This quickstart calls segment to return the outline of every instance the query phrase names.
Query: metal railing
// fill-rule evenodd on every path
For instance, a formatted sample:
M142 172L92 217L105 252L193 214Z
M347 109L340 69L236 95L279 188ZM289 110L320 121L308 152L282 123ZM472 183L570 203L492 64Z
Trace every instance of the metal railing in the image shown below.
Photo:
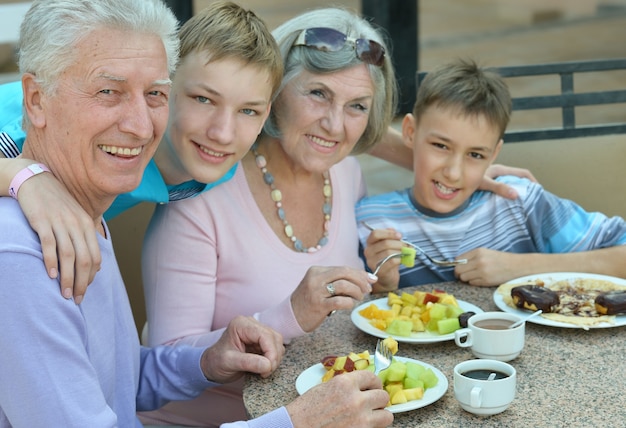
M622 134L626 133L626 122L618 123L604 123L589 125L576 125L576 107L622 103L626 103L626 89L610 90L603 90L581 93L574 93L574 75L578 73L597 72L620 70L626 71L626 59L606 59L602 60L579 61L516 66L497 67L493 69L506 78L553 75L558 75L560 79L560 93L556 95L534 96L513 96L513 111L561 108L561 126L557 128L544 128L517 130L507 132L504 139L506 143L597 136L605 135ZM418 72L416 77L418 89L427 72Z

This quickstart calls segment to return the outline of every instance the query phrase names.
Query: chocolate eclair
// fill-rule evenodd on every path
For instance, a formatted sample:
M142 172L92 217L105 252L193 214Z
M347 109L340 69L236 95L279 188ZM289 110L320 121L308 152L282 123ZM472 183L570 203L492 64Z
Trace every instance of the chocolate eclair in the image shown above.
M622 313L626 313L626 291L613 291L600 294L595 299L595 308L598 313L604 315L613 315Z
M511 297L516 307L534 311L541 309L545 313L550 313L561 302L557 293L545 287L532 284L517 286L511 289Z

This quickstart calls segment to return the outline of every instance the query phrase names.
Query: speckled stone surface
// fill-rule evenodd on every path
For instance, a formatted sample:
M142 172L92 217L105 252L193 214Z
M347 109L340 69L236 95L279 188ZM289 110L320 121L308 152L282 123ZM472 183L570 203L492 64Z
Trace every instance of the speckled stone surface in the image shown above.
M605 328L586 331L581 329L548 327L528 322L526 326L526 343L521 355L509 363L518 370L517 396L506 411L498 415L482 417L465 412L454 398L452 373L455 365L462 361L474 358L469 348L458 348L453 341L427 344L401 344L398 355L413 358L435 366L448 377L449 389L440 400L426 407L395 415L394 427L555 427L626 426L626 327ZM315 332L295 340L288 346L285 357L278 370L268 380L253 376L246 377L244 401L250 416L255 417L288 403L297 397L295 382L298 375L326 355L368 350L373 353L377 338L362 332L351 323L349 311L341 311L331 316ZM435 286L487 311L498 311L493 301L494 288L473 287L456 283L442 283ZM434 287L422 286L426 291ZM375 294L372 299L385 296ZM412 291L417 288L409 288L405 291Z

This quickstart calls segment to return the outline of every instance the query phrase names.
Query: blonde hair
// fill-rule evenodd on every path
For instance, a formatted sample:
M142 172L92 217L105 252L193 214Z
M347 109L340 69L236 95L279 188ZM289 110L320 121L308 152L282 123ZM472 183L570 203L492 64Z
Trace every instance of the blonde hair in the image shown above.
M230 1L215 1L208 7L200 11L182 26L179 35L181 43L180 55L182 60L191 53L197 52L206 54L207 63L227 58L232 58L240 60L246 64L258 67L269 72L272 89L272 94L276 94L282 78L283 64L278 47L272 35L264 22L251 11L245 9Z

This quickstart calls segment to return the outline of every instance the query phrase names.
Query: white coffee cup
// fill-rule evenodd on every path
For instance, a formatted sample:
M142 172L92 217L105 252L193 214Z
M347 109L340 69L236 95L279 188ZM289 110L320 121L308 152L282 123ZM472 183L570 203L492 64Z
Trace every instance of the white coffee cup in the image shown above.
M525 323L522 323L518 326L512 329L508 328L512 324L521 319L518 315L501 312L485 312L473 316L469 318L467 328L460 329L455 332L455 343L461 347L471 347L471 351L477 357L505 361L509 361L517 357L520 353L524 346L525 338Z
M479 415L493 415L505 411L513 400L516 393L516 371L514 367L507 363L501 361L485 359L478 359L461 362L454 367L454 395L464 410ZM497 374L493 380L489 380L489 376L493 373Z

